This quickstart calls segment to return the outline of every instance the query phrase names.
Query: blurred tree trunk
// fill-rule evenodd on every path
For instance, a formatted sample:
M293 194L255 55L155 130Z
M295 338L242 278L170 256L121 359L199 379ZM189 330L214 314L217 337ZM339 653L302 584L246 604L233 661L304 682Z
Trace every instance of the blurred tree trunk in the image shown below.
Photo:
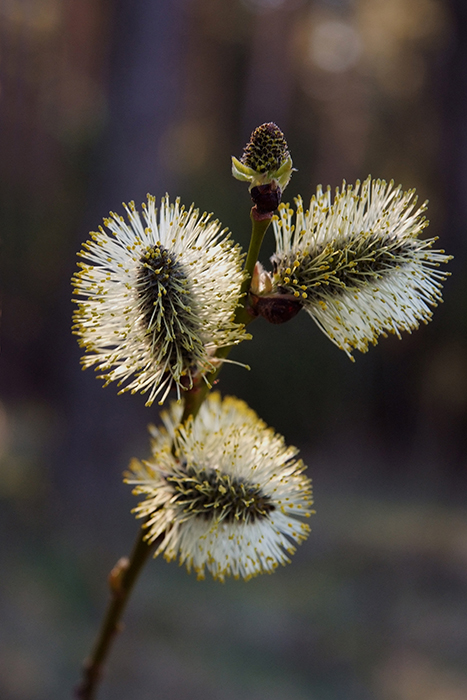
M75 239L77 251L90 230L95 230L109 210L122 211L122 203L134 199L138 205L145 200L147 192L154 193L158 198L172 187L173 182L161 163L161 145L170 124L179 110L181 101L180 82L184 62L185 20L189 0L142 0L137 3L122 0L114 7L110 59L108 127L93 156L98 162L93 169L84 223ZM68 368L69 386L68 402L70 433L61 462L65 480L66 500L77 508L76 516L92 530L94 518L102 518L101 509L111 493L117 494L119 489L123 491L120 476L136 446L144 442L144 455L149 452L146 425L157 418L157 407L150 410L144 407L144 397L117 396L117 387L111 385L103 392L91 370L81 374L78 362L79 351L74 343ZM118 497L113 504L118 508Z

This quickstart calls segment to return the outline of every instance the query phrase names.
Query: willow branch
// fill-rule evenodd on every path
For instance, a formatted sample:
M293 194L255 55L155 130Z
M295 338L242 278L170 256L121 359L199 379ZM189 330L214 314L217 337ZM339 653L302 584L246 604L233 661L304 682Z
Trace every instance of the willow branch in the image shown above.
M76 700L94 700L102 674L104 665L115 637L121 629L121 618L136 580L151 551L156 548L159 540L149 545L144 538L145 532L144 526L140 531L130 559L124 558L119 560L109 576L109 584L111 596L94 648L90 656L83 664L83 677L75 693ZM251 213L252 233L244 269L245 275L240 292L240 302L235 315L235 322L247 325L255 318L248 312L248 294L254 269L265 233L270 223L272 214L267 216L258 214L254 206ZM233 346L218 349L215 357L220 360L216 369L200 384L185 393L185 406L182 422L190 416L195 417L208 392L216 380L222 366L222 360L227 357Z
M102 676L103 666L110 650L112 643L122 626L120 620L138 575L152 550L157 546L157 541L149 545L145 540L145 530L141 529L130 558L123 558L119 560L109 575L109 585L111 596L93 651L83 665L83 676L82 681L76 689L75 697L80 700L94 700L98 684Z

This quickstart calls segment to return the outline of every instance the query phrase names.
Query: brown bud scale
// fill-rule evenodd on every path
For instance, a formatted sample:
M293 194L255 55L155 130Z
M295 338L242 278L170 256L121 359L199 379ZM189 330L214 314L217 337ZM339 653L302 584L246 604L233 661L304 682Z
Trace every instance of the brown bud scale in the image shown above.
M298 314L303 305L301 300L285 295L278 294L269 296L256 296L250 292L250 307L252 312L256 315L260 315L269 322L275 324L281 324L290 320Z

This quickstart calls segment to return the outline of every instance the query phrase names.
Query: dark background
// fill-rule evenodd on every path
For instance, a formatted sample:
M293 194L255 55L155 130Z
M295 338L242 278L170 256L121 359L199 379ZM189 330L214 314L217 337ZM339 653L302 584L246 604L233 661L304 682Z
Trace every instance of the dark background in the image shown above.
M166 191L215 214L245 248L249 233L249 198L245 186L230 176L230 155L239 156L254 126L275 120L286 134L296 168L285 198L310 197L318 184L336 186L372 174L417 190L422 201L429 198L430 233L455 257L445 287L445 304L436 310L433 322L400 341L390 336L353 363L323 336L304 312L283 327L253 324L254 340L239 347L232 357L252 365L251 373L232 365L223 370L219 389L246 399L259 415L300 448L315 484L316 506L312 533L288 567L249 582L200 582L175 565L156 560L147 565L129 606L125 632L116 643L100 695L103 700L208 700L463 700L467 695L467 522L466 499L467 338L466 237L467 207L467 4L460 0L215 0L4 0L0 6L1 287L0 520L2 531L0 562L0 696L6 700L61 700L69 696L107 600L106 576L117 559L130 550L138 529L130 510L136 501L120 478L131 457L149 454L146 425L158 417L139 396L118 396L112 385L104 391L91 370L80 372L80 351L70 332L70 282L80 245L110 210L122 211L121 201L143 201L148 191L160 198ZM270 234L261 257L265 263L273 248Z

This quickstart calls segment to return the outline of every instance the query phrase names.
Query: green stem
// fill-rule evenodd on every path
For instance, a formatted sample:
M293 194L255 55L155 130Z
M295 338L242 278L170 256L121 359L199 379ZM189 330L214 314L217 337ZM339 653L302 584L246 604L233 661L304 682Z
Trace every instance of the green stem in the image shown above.
M125 559L120 560L114 568L109 577L109 584L111 596L105 616L92 653L83 665L83 678L75 693L76 698L80 700L94 700L97 691L97 687L102 675L103 666L110 650L111 645L116 635L121 629L120 619L128 601L131 592L139 573L157 542L150 545L144 540L145 530L140 529L133 551L129 560Z
M235 322L247 325L255 318L247 311L248 299L248 295L254 270L266 231L270 224L272 216L262 218L258 218L255 208L253 208L250 215L252 226L252 230L249 247L245 264L244 271L246 275L240 290L241 298L241 303L237 309L235 317Z

